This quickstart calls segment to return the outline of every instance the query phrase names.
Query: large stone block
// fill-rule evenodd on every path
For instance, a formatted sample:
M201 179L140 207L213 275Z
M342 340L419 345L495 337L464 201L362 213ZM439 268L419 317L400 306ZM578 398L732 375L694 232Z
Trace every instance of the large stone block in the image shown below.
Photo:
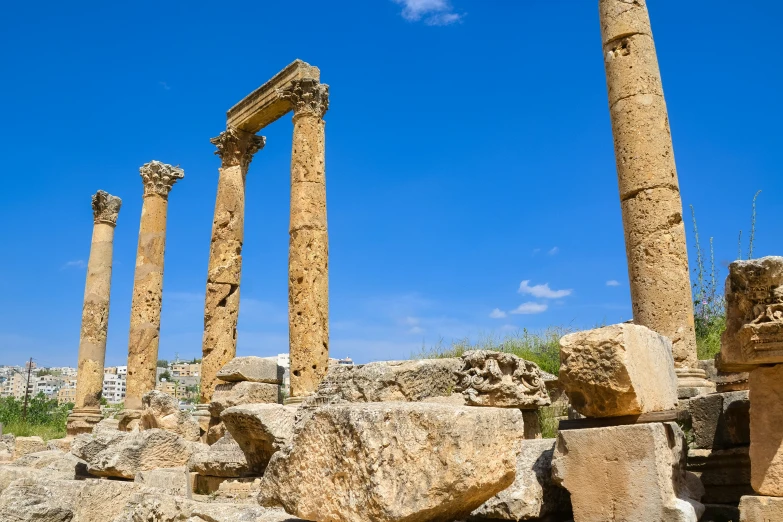
M63 452L59 450L48 450L43 452L30 453L18 459L12 463L12 466L24 467L54 472L61 478L75 479L86 475L87 469L86 463L72 454Z
M694 436L694 447L704 449L725 449L733 447L746 445L750 444L749 419L750 403L747 390L737 392L717 393L696 397L689 401L688 408L691 418L692 431Z
M287 511L305 519L323 522L368 522L417 521L450 522L468 514L490 498L513 483L516 466L516 454L523 437L522 413L515 409L459 407L433 403L386 402L380 403L331 405L318 409L304 426L295 434L292 444L274 456L263 477L259 499L263 506L282 505Z
M23 456L32 453L45 451L49 448L40 436L30 436L28 437L16 437L15 440L14 459L18 459Z
M227 434L211 446L193 454L188 465L190 470L205 476L228 477L241 477L249 473L249 468L246 456L238 444L231 435Z
M156 488L169 494L188 498L192 498L192 487L190 474L185 466L180 468L158 469L138 472L134 478L134 482L150 487Z
M274 384L283 384L284 368L278 365L276 360L252 356L234 358L218 371L217 378L222 381L231 382L247 381Z
M198 422L190 413L181 411L177 399L169 395L153 389L142 396L142 405L143 409L140 420L140 429L161 429L177 434L186 440L195 442L200 440L200 427Z
M231 382L216 385L209 408L210 414L214 417L219 417L223 410L234 406L261 403L281 403L280 386L276 384L253 382Z
M761 496L744 496L741 500L739 506L740 515L739 522L775 522L783 520L783 498L779 497Z
M688 450L687 470L698 476L704 488L705 492L702 498L702 503L736 504L743 495L750 495L754 493L750 483L751 469L747 446L723 450L693 449Z
M625 323L567 335L560 340L561 348L560 352L561 364L559 378L575 410L588 417L620 416L675 409L677 405L677 379L669 340L646 327Z
M259 473L263 473L274 453L280 450L290 442L293 432L296 408L275 404L253 404L227 408L220 416L228 431L244 453L250 470Z
M516 462L516 476L512 485L491 498L471 514L471 519L506 520L516 521L556 516L565 517L571 512L570 497L568 491L553 482L551 464L555 443L554 439L523 440Z
M783 364L772 366L764 366L756 368L750 372L749 388L750 406L750 440L751 484L758 495L783 496Z
M699 497L701 492L688 480L685 469L685 436L675 423L653 423L589 429L563 430L559 432L552 463L554 479L570 492L574 517L577 522L625 521L629 522L650 521L697 521L704 508L693 496Z
M730 264L725 290L726 304L726 328L721 339L720 367L725 371L747 371L749 365L783 363L783 258L778 255L745 261L736 261Z

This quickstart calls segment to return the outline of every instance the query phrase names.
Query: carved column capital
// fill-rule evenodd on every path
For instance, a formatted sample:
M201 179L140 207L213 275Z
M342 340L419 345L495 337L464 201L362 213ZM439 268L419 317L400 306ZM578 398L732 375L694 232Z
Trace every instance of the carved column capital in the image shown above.
M100 190L92 196L92 205L94 216L94 223L97 224L101 223L115 226L122 201L119 197L113 196L104 191Z
M254 154L264 147L266 138L229 126L226 130L222 132L216 137L209 141L218 148L215 154L221 158L223 167L229 167L239 165L246 170L252 160Z
M184 177L184 170L178 167L163 163L154 160L145 164L140 168L140 172L144 186L144 196L153 195L159 195L166 198L175 183Z
M278 90L278 96L283 99L288 100L292 105L294 113L294 117L305 115L311 115L322 119L328 109L329 89L328 85L319 83L319 81L312 78L303 78L301 79L292 81L292 85L285 89Z

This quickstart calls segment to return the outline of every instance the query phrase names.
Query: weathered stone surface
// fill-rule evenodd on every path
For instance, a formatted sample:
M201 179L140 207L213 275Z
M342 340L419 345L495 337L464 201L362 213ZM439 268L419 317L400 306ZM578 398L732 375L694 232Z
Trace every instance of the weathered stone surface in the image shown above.
M561 348L560 353L561 364L559 379L569 397L572 407L581 414L590 417L620 416L675 409L677 405L677 379L671 354L671 341L643 326L625 323L566 335L560 341Z
M779 497L765 496L743 496L739 504L740 517L738 522L775 522L783 519L783 498Z
M254 503L260 492L261 479L257 478L248 478L244 479L234 479L223 481L219 485L214 497L218 499L223 499L231 501L239 501L251 499Z
M570 511L570 497L567 491L552 481L551 464L555 442L552 438L540 440L524 440L516 462L516 476L512 485L494 496L472 513L472 517L480 519L507 520L516 521L541 518L556 515L567 516Z
M73 439L72 437L64 437L66 438L54 439L50 439L47 443L47 448L51 450L58 450L67 453L70 451L70 446Z
M16 466L57 472L59 477L72 479L86 475L87 467L85 462L72 454L63 452L59 450L47 450L41 452L31 453L24 456L13 462L11 466Z
M783 258L778 255L745 261L736 261L730 264L725 290L726 302L726 327L721 339L721 369L740 371L747 370L747 365L760 364L774 364L783 363Z
M134 479L135 482L148 487L156 488L171 495L180 496L188 498L192 498L192 487L189 470L185 467L178 468L158 469L137 472Z
M693 449L688 450L687 470L692 472L698 476L705 490L701 501L705 503L737 503L742 496L754 494L750 483L751 465L747 446L723 450Z
M229 477L241 477L249 473L248 463L244 453L238 444L229 433L227 434L206 449L194 453L188 464L188 468L192 471L206 476Z
M0 520L18 522L72 522L75 514L77 500L85 484L76 481L66 480L53 481L44 477L29 477L16 480L10 484L0 494Z
M195 442L200 440L201 430L198 421L187 412L180 411L178 401L173 397L157 390L153 390L146 393L142 398L142 405L143 409L140 421L141 430L158 428L177 434L186 440Z
M75 437L71 445L70 452L80 459L89 462L96 458L97 455L111 445L116 444L127 436L125 432L109 429L96 429L93 434L81 434Z
M516 454L523 435L521 411L513 409L458 407L428 403L386 402L382 403L331 405L317 410L312 417L295 435L291 445L274 455L262 480L260 502L264 505L282 505L287 511L305 519L332 522L451 521L468 514L494 495L511 485L515 477Z
M29 437L16 437L15 440L14 459L18 459L23 456L32 453L46 451L48 447L41 437L35 436L31 436Z
M691 424L694 437L693 447L705 449L723 449L750 444L749 421L749 413L750 403L747 390L738 392L716 393L697 397L689 401L688 407L691 418Z
M484 350L467 351L462 357L462 367L457 371L458 381L455 390L464 394L467 404L474 406L508 407L524 409L536 409L550 404L550 399L540 370L536 364L508 353Z
M68 473L55 470L45 469L41 469L19 466L4 465L0 467L0 493L11 485L11 484L20 479L28 479L40 481L59 479L74 479L73 475Z
M750 440L751 482L754 490L760 495L783 496L783 428L783 365L757 367L750 372L749 388L750 406Z
M263 473L273 454L289 444L293 435L294 421L296 408L275 404L250 404L225 409L220 416L228 431L244 453L251 472Z
M216 385L209 408L210 414L214 417L219 417L223 410L234 406L261 403L270 403L274 404L280 402L280 386L276 384L261 383L255 382L230 382Z
M275 384L283 384L284 368L278 365L275 359L264 358L253 356L247 356L245 357L237 357L228 362L217 374L217 379L227 382L236 382L245 381Z
M570 491L574 517L578 522L629 521L697 521L704 507L688 495L700 496L700 492L691 492L685 469L685 437L676 423L654 423L588 429L564 430L559 432L552 463L554 480Z

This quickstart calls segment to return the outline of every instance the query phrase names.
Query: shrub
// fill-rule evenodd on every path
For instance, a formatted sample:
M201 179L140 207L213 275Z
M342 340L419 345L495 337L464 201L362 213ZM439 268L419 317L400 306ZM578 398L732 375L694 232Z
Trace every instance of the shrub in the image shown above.
M13 434L17 436L26 436L37 435L47 440L54 438L63 438L66 434L66 421L72 407L72 404L58 405L57 400L49 399L42 393L29 399L26 418L24 414L24 401L12 397L0 398L0 421L3 425L3 432Z

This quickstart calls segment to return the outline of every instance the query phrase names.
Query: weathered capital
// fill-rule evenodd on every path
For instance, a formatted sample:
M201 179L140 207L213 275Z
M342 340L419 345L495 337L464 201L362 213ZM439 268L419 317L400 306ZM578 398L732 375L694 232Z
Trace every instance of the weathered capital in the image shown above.
M293 80L290 86L284 89L278 90L278 96L283 99L288 100L292 105L295 117L302 115L312 115L322 119L328 108L329 85L321 84L318 80L311 78L303 78L301 79Z
M218 148L215 154L221 158L224 167L240 165L246 170L252 160L253 155L264 147L265 143L265 137L253 134L228 126L226 130L222 132L216 137L209 141Z
M184 178L184 169L166 164L154 160L145 164L140 168L140 172L144 186L144 197L155 194L166 198L174 184L180 179Z
M115 226L122 201L119 197L113 196L104 191L100 190L92 196L92 205L94 216L94 223L97 224L101 223Z

